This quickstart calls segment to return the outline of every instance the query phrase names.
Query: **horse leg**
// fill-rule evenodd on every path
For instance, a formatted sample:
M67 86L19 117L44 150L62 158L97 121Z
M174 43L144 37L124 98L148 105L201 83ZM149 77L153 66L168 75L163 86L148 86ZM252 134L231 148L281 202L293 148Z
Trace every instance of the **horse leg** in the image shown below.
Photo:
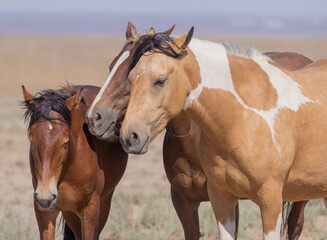
M85 240L90 240L92 239L97 240L98 238L98 233L97 229L99 220L100 206L100 195L94 192L86 207L81 211L82 232L82 239Z
M276 240L281 238L280 233L281 229L282 217L282 185L277 183L270 183L262 186L257 196L258 196L256 203L260 206L262 221L264 237L262 238L265 240Z
M71 229L74 234L76 240L80 240L82 239L81 226L81 221L79 217L73 212L66 211L62 211L62 216L63 214L64 219L68 225ZM64 240L66 240L65 238Z
M304 211L305 207L308 202L309 201L302 201L300 202L296 202L294 203L288 218L288 238L291 240L298 240L300 236L303 229L304 221Z
M196 201L191 201L186 198L183 196L178 192L171 187L171 196L174 207L181 222L184 232L185 240L197 240L200 238L201 234L199 228L199 224L198 209L200 202Z
M212 181L208 180L207 185L209 197L216 219L218 225L219 233L219 240L232 240L236 239L236 226L235 221L236 223L235 212L236 206L238 202L238 198L237 198L221 188Z
M100 204L100 213L99 217L98 232L98 236L99 236L107 221L111 206L112 197L114 192L114 189L111 193L106 196L102 198L101 197Z
M37 207L35 203L34 204L34 208L37 221L39 229L40 235L40 239L43 240L53 240L55 236L55 233L56 219L59 213L59 210L57 209L52 210L54 211L40 211Z

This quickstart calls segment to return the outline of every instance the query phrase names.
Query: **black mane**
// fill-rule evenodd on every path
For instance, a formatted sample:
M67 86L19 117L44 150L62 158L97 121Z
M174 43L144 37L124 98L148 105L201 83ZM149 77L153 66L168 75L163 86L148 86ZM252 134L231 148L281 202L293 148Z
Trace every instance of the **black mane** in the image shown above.
M179 58L183 53L184 52L177 53L171 46L171 44L175 44L176 48L182 50L173 42L174 40L166 34L164 33L157 33L153 35L145 35L141 36L139 40L136 43L136 48L132 58L132 62L130 66L130 71L134 68L139 60L143 54L149 51L152 51L162 53L170 57L177 58Z
M49 121L57 120L61 121L65 123L71 128L71 115L70 111L67 107L65 101L70 97L74 95L77 91L67 88L63 88L59 90L47 90L37 93L35 98L30 100L24 101L22 102L27 109L24 114L25 121L29 121L28 129L37 121L42 118ZM52 110L58 112L62 116L64 120L57 118L50 117L49 113Z

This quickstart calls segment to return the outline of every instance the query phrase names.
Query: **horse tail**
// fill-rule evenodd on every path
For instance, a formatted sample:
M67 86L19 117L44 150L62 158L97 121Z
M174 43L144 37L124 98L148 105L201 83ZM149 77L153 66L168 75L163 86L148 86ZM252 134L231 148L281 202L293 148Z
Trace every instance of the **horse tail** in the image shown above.
M63 217L61 217L59 226L60 225L62 224L62 228L63 236L64 234L63 240L75 240L75 236L73 232L66 222L65 221Z
M289 216L294 204L294 202L283 202L282 218L281 231L281 236L285 236L286 232L287 234L288 226L288 220Z
M73 232L66 222L65 221L64 232L64 240L75 240L75 237Z
M64 222L64 238L62 239L67 240L75 240L75 237L73 232L66 222Z

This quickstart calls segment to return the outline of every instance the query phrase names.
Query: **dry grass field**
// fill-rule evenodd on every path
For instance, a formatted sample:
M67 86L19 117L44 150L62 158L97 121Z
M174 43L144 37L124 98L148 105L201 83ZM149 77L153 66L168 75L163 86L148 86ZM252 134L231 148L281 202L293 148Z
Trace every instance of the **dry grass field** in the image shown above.
M33 210L31 177L29 172L28 157L28 142L26 130L26 126L21 118L22 110L19 106L19 102L22 98L21 89L22 83L32 93L49 88L57 88L65 83L102 85L108 74L109 63L122 47L123 39L87 37L0 37L0 188L0 239L38 239L38 232ZM112 205L111 213L106 226L101 236L102 239L183 239L183 232L170 200L169 184L166 178L163 167L161 153L163 134L151 146L149 152L143 156L130 156L127 169L122 181L117 188ZM244 45L254 46L262 51L292 51L301 53L315 60L327 58L327 40L314 39L264 40L238 40L229 40ZM301 239L327 239L327 213L321 200L310 201L306 211L305 228ZM258 209L255 205L248 201L241 201L239 239L261 239L261 221ZM203 203L200 208L201 230L204 234L203 239L217 239L217 229L211 208L208 203ZM57 238L61 239L61 229L59 225Z

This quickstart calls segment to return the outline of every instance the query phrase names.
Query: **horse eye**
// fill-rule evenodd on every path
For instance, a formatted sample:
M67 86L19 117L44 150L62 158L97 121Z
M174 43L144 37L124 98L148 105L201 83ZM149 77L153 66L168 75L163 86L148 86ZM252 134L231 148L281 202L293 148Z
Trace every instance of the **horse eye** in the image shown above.
M62 148L67 149L68 143L69 142L67 142L63 144L62 147Z
M156 86L163 86L165 82L167 79L167 78L163 79L159 79L153 84Z

